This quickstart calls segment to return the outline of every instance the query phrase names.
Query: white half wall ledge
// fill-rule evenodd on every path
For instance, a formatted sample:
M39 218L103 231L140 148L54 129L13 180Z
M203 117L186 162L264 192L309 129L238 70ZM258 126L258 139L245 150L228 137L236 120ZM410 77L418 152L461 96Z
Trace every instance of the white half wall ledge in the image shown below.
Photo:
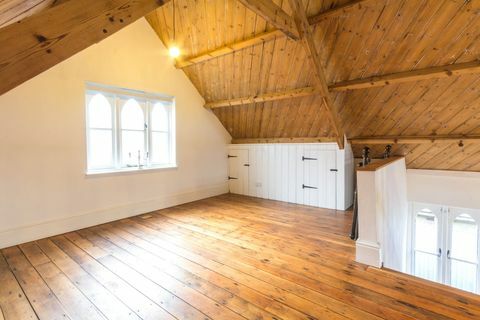
M358 240L356 242L356 261L371 266L379 268L382 268L381 249L378 243L371 242Z
M392 157L357 169L358 207L358 219L359 233L356 248L356 261L376 267L385 267L402 272L406 271L407 220L408 214L406 165L404 157Z
M49 221L33 225L28 225L8 230L0 231L0 249L40 239L81 229L142 214L186 203L195 201L228 193L228 182L224 182L216 184L201 187L181 193L166 195L145 201L125 204L114 207L106 208L77 215Z

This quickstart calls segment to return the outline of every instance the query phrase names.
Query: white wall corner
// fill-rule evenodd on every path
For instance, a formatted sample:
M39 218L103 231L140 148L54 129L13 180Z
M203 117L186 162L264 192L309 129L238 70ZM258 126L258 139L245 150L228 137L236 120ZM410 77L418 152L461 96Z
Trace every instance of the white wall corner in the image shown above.
M106 208L60 219L53 220L34 225L27 225L17 228L0 231L0 249L19 244L44 238L109 222L126 218L170 207L215 196L228 193L228 182L222 182L215 184L196 188L188 191L175 194L164 195L146 201L124 204L120 206Z

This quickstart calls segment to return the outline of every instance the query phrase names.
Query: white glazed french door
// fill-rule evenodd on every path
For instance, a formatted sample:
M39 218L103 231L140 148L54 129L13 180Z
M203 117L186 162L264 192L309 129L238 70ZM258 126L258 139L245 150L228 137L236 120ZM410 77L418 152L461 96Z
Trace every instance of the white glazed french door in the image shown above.
M479 268L478 264L479 256L479 229L480 215L478 211L468 209L448 208L448 226L446 259L446 272L445 283L457 288L472 292L479 292Z
M480 212L476 210L444 207L437 205L414 203L413 208L412 239L412 261L411 270L413 275L430 280L446 284L463 290L480 293L480 273L479 262L480 252L479 248L480 238L479 228L480 220Z
M413 227L413 241L412 273L416 276L433 281L442 282L443 275L442 265L443 241L442 237L443 231L443 223L442 207L437 205L421 204L414 204Z

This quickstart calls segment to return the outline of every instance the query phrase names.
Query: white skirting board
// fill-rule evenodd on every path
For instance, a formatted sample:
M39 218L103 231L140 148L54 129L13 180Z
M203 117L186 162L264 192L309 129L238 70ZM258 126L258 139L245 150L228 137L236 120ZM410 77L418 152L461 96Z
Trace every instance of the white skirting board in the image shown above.
M357 240L356 243L356 261L361 263L380 268L382 267L381 249L378 243L374 243L365 241Z
M48 237L117 220L138 215L149 212L174 206L223 194L228 193L228 182L202 187L180 193L162 196L146 201L126 204L115 207L106 208L81 214L60 219L49 221L34 225L29 225L4 231L0 231L0 249L11 246Z

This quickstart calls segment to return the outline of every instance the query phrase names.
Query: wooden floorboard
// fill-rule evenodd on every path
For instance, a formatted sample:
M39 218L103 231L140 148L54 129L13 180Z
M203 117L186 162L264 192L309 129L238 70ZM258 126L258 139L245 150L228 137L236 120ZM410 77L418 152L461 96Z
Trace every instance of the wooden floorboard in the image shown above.
M480 296L392 271L367 267L354 261L355 245L348 237L352 214L279 202L233 195L223 195L45 239L0 250L0 319L218 319L232 320L261 319L480 319Z

